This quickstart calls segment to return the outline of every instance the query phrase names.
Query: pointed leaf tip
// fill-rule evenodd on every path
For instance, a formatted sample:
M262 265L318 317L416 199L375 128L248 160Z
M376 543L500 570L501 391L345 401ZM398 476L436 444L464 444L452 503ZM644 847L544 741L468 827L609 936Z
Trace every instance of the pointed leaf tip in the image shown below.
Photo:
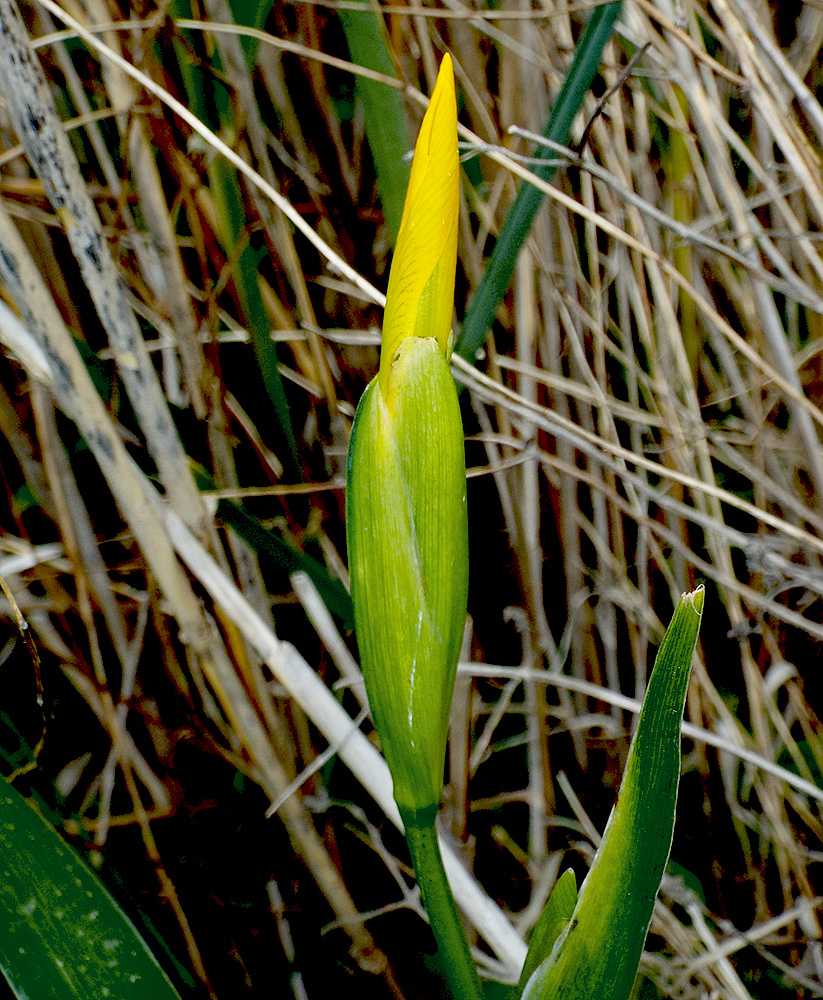
M704 586L701 584L693 591L687 594L682 595L684 601L690 603L698 615L702 615L705 591Z
M630 1000L639 961L672 842L680 767L680 728L704 600L702 586L681 597L659 649L631 748L618 798L590 871L581 887L573 913L550 953L530 978L520 1000Z

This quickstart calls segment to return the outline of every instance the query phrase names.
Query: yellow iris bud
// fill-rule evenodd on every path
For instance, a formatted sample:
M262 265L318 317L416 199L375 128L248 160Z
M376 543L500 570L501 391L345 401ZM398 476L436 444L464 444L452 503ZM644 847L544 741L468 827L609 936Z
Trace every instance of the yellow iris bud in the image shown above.
M351 436L348 461L347 535L356 631L370 705L393 778L395 797L404 818L432 816L440 802L449 711L466 613L468 558L464 441L456 391L449 367L456 247L459 178L454 83L450 57L445 56L417 143L407 198L388 287L380 370L361 398Z
M434 337L446 357L450 356L457 245L459 194L459 167L456 100L451 56L447 54L443 59L434 90L416 144L402 220L390 274L384 318L379 378L386 392L393 360L401 341L409 336Z

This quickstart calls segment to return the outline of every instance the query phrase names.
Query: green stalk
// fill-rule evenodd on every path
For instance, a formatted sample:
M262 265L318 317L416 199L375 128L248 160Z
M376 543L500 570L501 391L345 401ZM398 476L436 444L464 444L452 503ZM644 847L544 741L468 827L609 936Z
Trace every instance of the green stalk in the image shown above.
M524 183L518 192L515 202L504 223L481 281L470 301L455 351L468 360L473 360L493 322L495 313L508 288L518 256L545 196L532 184ZM603 49L611 35L622 5L619 1L595 8L577 45L573 61L544 130L545 138L564 145L568 142L572 123L597 73ZM557 169L553 165L535 166L534 174L545 181L549 181ZM540 147L535 154L537 158L544 159L553 155L549 149Z
M483 1000L484 995L475 964L470 952L467 938L448 883L437 838L434 819L422 818L404 817L406 839L423 901L442 960L442 967L454 1000Z

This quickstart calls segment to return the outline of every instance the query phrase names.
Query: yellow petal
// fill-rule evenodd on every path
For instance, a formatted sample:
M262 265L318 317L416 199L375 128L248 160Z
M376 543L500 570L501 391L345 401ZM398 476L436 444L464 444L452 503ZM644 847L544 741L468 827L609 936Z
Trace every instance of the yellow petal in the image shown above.
M456 264L459 197L459 161L457 145L457 113L452 59L447 53L443 59L429 106L423 120L414 155L406 200L388 286L380 366L380 381L385 386L400 343L409 336L434 337L445 355L449 354Z

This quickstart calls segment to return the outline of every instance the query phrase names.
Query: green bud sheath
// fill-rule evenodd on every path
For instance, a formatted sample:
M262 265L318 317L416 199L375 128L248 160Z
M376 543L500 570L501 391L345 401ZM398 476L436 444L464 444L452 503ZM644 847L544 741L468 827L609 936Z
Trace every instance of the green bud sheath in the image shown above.
M374 378L364 393L354 422L348 460L347 535L356 631L370 705L393 778L395 798L404 820L432 821L441 797L449 712L466 614L468 551L464 441L456 391L447 360L436 339L413 336L402 341L387 378Z

